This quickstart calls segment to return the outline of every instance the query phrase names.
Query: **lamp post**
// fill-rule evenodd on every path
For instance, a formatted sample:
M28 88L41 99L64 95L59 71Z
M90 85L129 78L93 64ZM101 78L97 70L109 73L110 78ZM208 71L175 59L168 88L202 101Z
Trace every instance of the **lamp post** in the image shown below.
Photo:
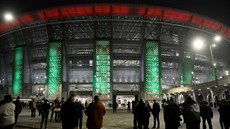
M215 78L215 82L216 86L218 86L218 82L216 68L216 63L213 62L213 54L212 47L215 47L217 45L213 44L209 46L210 48L211 64L211 66L214 71L215 76L214 74Z
M217 87L218 85L218 81L216 69L216 63L214 63L212 47L214 47L217 45L215 43L220 41L221 39L221 37L217 35L214 37L213 44L209 45L211 60L210 58L211 62L211 66L214 71L215 77L215 83ZM204 45L204 41L201 39L197 39L195 40L194 40L193 44L195 49L202 49L202 48Z

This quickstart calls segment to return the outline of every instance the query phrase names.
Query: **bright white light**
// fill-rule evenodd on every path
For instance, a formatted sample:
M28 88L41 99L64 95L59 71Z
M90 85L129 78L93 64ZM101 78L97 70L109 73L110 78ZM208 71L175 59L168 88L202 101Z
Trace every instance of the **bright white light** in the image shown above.
M212 44L212 47L216 47L216 44Z
M198 50L202 49L204 45L204 41L200 39L196 39L195 41L194 39L193 46L194 48Z
M12 21L14 18L12 13L5 13L4 15L4 19L7 21Z
M38 79L38 76L36 76L36 79Z
M43 91L43 88L40 88L41 91Z
M216 66L216 63L213 63L213 66Z
M191 72L191 74L194 74L194 72Z
M214 41L219 42L221 40L221 36L217 35L214 37Z
M229 71L225 71L225 75L228 76L229 75Z

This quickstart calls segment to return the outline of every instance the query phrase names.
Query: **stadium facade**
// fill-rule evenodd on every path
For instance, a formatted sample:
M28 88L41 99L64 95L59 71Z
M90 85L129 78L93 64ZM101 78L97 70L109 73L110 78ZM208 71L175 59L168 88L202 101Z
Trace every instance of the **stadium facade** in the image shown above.
M0 24L0 51L1 67L0 71L1 83L1 95L11 93L15 96L29 97L29 96L43 94L50 99L54 99L58 96L62 96L66 98L69 94L73 94L84 97L96 95L100 95L102 100L111 101L117 96L125 95L138 96L150 100L162 98L162 89L193 85L211 81L225 77L229 69L230 63L228 56L228 50L230 50L230 28L220 23L209 18L188 12L169 8L155 6L118 4L89 4L85 5L68 6L41 10L19 16L14 21ZM205 47L201 50L196 50L192 48L192 43L195 38L202 38L205 42ZM210 47L215 41L212 39L217 35L221 35L223 40L214 48ZM214 62L217 66L212 66Z

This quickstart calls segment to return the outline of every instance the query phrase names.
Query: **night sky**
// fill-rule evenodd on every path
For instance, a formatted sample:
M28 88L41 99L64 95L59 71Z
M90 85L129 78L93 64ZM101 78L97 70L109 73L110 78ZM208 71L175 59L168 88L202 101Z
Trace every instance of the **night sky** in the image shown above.
M72 5L88 3L121 3L140 4L153 5L158 6L162 6L174 8L184 10L202 15L209 17L213 19L221 22L228 26L230 26L230 0L0 0L0 10L1 14L6 10L13 10L14 14L18 15L22 13L51 7L67 5Z

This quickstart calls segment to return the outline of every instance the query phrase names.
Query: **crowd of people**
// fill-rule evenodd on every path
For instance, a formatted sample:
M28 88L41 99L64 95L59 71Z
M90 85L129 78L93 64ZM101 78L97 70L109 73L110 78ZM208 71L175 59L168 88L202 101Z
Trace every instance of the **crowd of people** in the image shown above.
M160 127L159 113L163 110L163 118L165 126L165 129L178 129L180 125L184 122L186 126L186 129L200 129L200 125L202 120L202 128L205 129L207 128L206 121L208 124L208 128L213 129L212 123L213 113L212 109L207 101L197 102L190 97L187 97L185 102L179 105L175 103L173 97L168 100L163 100L161 106L155 99L151 106L149 101L145 101L142 99L138 100L137 96L135 99L132 103L132 112L131 109L131 103L129 103L127 111L133 113L133 129L149 129L150 118L152 113L153 119L153 128L159 129ZM84 112L87 117L86 127L89 129L101 129L103 124L103 117L105 114L105 107L100 100L98 96L94 96L93 102L89 104L87 102L83 103L77 99L75 100L74 96L72 95L65 101L63 97L60 101L58 97L51 102L44 98L43 100L37 101L33 98L29 103L29 107L31 111L31 115L32 119L36 116L36 109L41 117L40 129L47 128L47 122L50 115L50 121L52 121L54 115L55 122L62 122L62 129L82 129L82 121L84 114ZM23 106L19 96L13 101L12 95L6 95L3 101L0 101L0 129L12 129L17 123L18 118L22 110ZM230 101L226 100L223 100L218 103L219 108L218 109L220 115L219 120L221 129L230 129ZM114 109L113 112L117 112Z
M100 129L102 126L103 121L103 117L105 114L105 109L104 105L100 102L100 100L98 96L94 96L94 101L88 105L88 102L86 101L84 106L81 101L75 100L73 95L71 95L65 102L63 97L61 101L60 102L58 97L50 103L47 99L40 100L38 101L34 98L32 98L28 105L31 111L31 118L34 118L36 115L36 109L39 113L39 117L40 115L41 117L40 129L46 129L49 116L50 116L50 120L52 123L53 118L53 114L56 122L61 122L62 124L62 129L82 129L82 123L83 113L85 113L87 117L87 122L86 127L89 129ZM6 95L3 101L0 101L0 129L13 129L17 122L18 117L22 110L23 106L22 102L20 101L20 97L18 97L14 102L11 95Z
M185 102L179 105L175 103L174 99L172 97L168 100L162 100L163 117L165 125L165 129L178 129L183 121L186 125L186 129L200 129L200 124L202 119L202 129L206 129L206 121L207 121L209 129L213 129L212 123L213 113L212 108L207 104L209 103L205 101L199 102L194 101L190 96L188 97L187 97ZM160 127L159 114L161 110L160 105L155 99L151 108L148 101L143 102L145 101L142 99L138 100L136 97L135 99L132 103L132 112L134 116L133 121L133 128L136 129L149 129L149 121L150 113L152 113L153 117L153 129L159 129ZM230 101L226 100L222 100L218 105L219 107L218 111L219 111L220 116L219 120L221 129L229 129L230 127L230 118L229 120L230 112Z

